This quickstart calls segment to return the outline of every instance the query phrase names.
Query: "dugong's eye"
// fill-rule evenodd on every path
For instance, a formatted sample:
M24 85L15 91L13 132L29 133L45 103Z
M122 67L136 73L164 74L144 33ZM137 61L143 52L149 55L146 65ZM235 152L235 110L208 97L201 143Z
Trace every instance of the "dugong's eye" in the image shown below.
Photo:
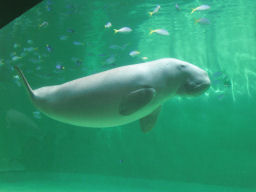
M182 71L183 70L186 68L186 65L182 64L181 63L178 67L178 69Z

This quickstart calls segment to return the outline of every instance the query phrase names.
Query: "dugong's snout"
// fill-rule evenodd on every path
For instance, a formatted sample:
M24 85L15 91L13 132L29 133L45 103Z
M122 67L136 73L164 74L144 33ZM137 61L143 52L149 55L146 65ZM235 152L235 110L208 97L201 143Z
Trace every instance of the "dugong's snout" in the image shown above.
M201 70L200 74L199 74L193 78L189 79L189 80L185 85L186 91L188 95L194 96L203 94L204 92L208 90L211 84L211 82L207 72L203 70Z
M187 64L184 68L183 70L185 73L185 75L183 77L183 81L177 91L177 94L182 95L194 96L199 95L203 93L207 90L208 90L211 84L211 82L208 73L200 68L191 64Z
M195 91L194 95L198 95L203 93L209 89L210 85L211 85L210 80L208 77L207 79L206 79L201 83L196 86L195 85L195 89L194 87Z

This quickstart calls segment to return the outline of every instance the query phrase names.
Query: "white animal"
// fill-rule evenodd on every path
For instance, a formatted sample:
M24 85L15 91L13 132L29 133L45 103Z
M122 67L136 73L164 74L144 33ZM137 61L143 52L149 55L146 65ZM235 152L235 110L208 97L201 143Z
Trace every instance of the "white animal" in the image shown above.
M71 81L63 84L43 87L33 91L19 67L15 67L18 72L19 76L23 81L27 89L32 101L37 108L50 117L65 123L79 126L92 127L109 127L123 125L139 119L141 127L144 132L151 130L156 122L162 104L170 98L176 95L199 95L206 91L210 85L210 81L207 73L198 67L187 62L170 58L165 58L149 62L125 66L116 68Z

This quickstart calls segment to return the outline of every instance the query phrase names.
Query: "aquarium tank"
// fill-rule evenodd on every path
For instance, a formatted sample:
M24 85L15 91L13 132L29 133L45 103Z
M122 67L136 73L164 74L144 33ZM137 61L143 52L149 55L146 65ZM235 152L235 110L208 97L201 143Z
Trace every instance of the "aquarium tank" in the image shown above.
M0 30L0 174L0 191L8 192L107 191L186 192L210 191L215 192L256 192L256 46L256 20L255 16L256 4L254 0L241 1L237 0L177 0L173 1L133 0L45 0L17 18ZM142 122L138 117L120 125L106 127L78 126L54 119L33 103L24 85L22 76L14 69L21 69L33 90L44 87L44 94L49 93L49 86L56 86L83 77L90 77L69 86L68 96L56 88L55 93L58 97L50 97L52 103L62 102L66 105L65 99L81 90L85 84L92 90L97 91L106 90L116 94L104 95L97 94L86 103L91 104L91 108L86 110L89 115L105 110L106 115L92 121L99 122L112 113L107 107L116 104L116 95L130 87L137 85L147 79L161 87L160 79L165 77L157 72L162 68L162 58L173 58L193 64L198 69L203 70L210 80L210 87L196 96L173 93L171 97L165 100L157 112L158 118L148 122L151 130L141 130ZM135 101L133 95L140 95L140 101L136 105L124 104L130 110L121 112L128 117L134 112L129 108L142 109L158 94L150 84L143 87L146 91L136 90L127 96L129 101ZM145 72L150 61L158 61L159 65L142 79L130 82L129 78L140 72ZM94 88L99 76L89 76L110 70L113 80L110 85L104 86L107 81L100 81L104 84ZM175 86L179 81L175 72L171 71L172 76L171 86ZM77 111L70 104L68 114L77 119ZM130 69L131 64L138 64L133 71L125 71L121 76L118 72L123 69ZM81 100L72 99L74 104L80 101L83 107ZM121 86L125 80L129 81L125 86ZM52 111L53 105L46 110ZM109 99L110 103L101 102ZM93 103L98 103L94 108Z

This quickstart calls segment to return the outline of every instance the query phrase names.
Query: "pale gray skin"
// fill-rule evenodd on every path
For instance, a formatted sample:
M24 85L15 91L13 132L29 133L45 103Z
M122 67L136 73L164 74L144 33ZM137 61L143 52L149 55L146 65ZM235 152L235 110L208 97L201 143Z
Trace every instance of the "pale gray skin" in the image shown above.
M50 117L65 123L79 126L103 128L123 125L139 119L143 131L146 132L152 129L155 123L162 104L171 97L177 95L187 95L192 96L201 94L209 88L210 82L208 75L205 71L189 63L179 60L171 58L165 58L149 62L125 66L116 68L81 78L59 85L43 87L35 90L31 89L26 79L20 69L16 67L20 77L23 81L31 97L32 101L36 107Z

